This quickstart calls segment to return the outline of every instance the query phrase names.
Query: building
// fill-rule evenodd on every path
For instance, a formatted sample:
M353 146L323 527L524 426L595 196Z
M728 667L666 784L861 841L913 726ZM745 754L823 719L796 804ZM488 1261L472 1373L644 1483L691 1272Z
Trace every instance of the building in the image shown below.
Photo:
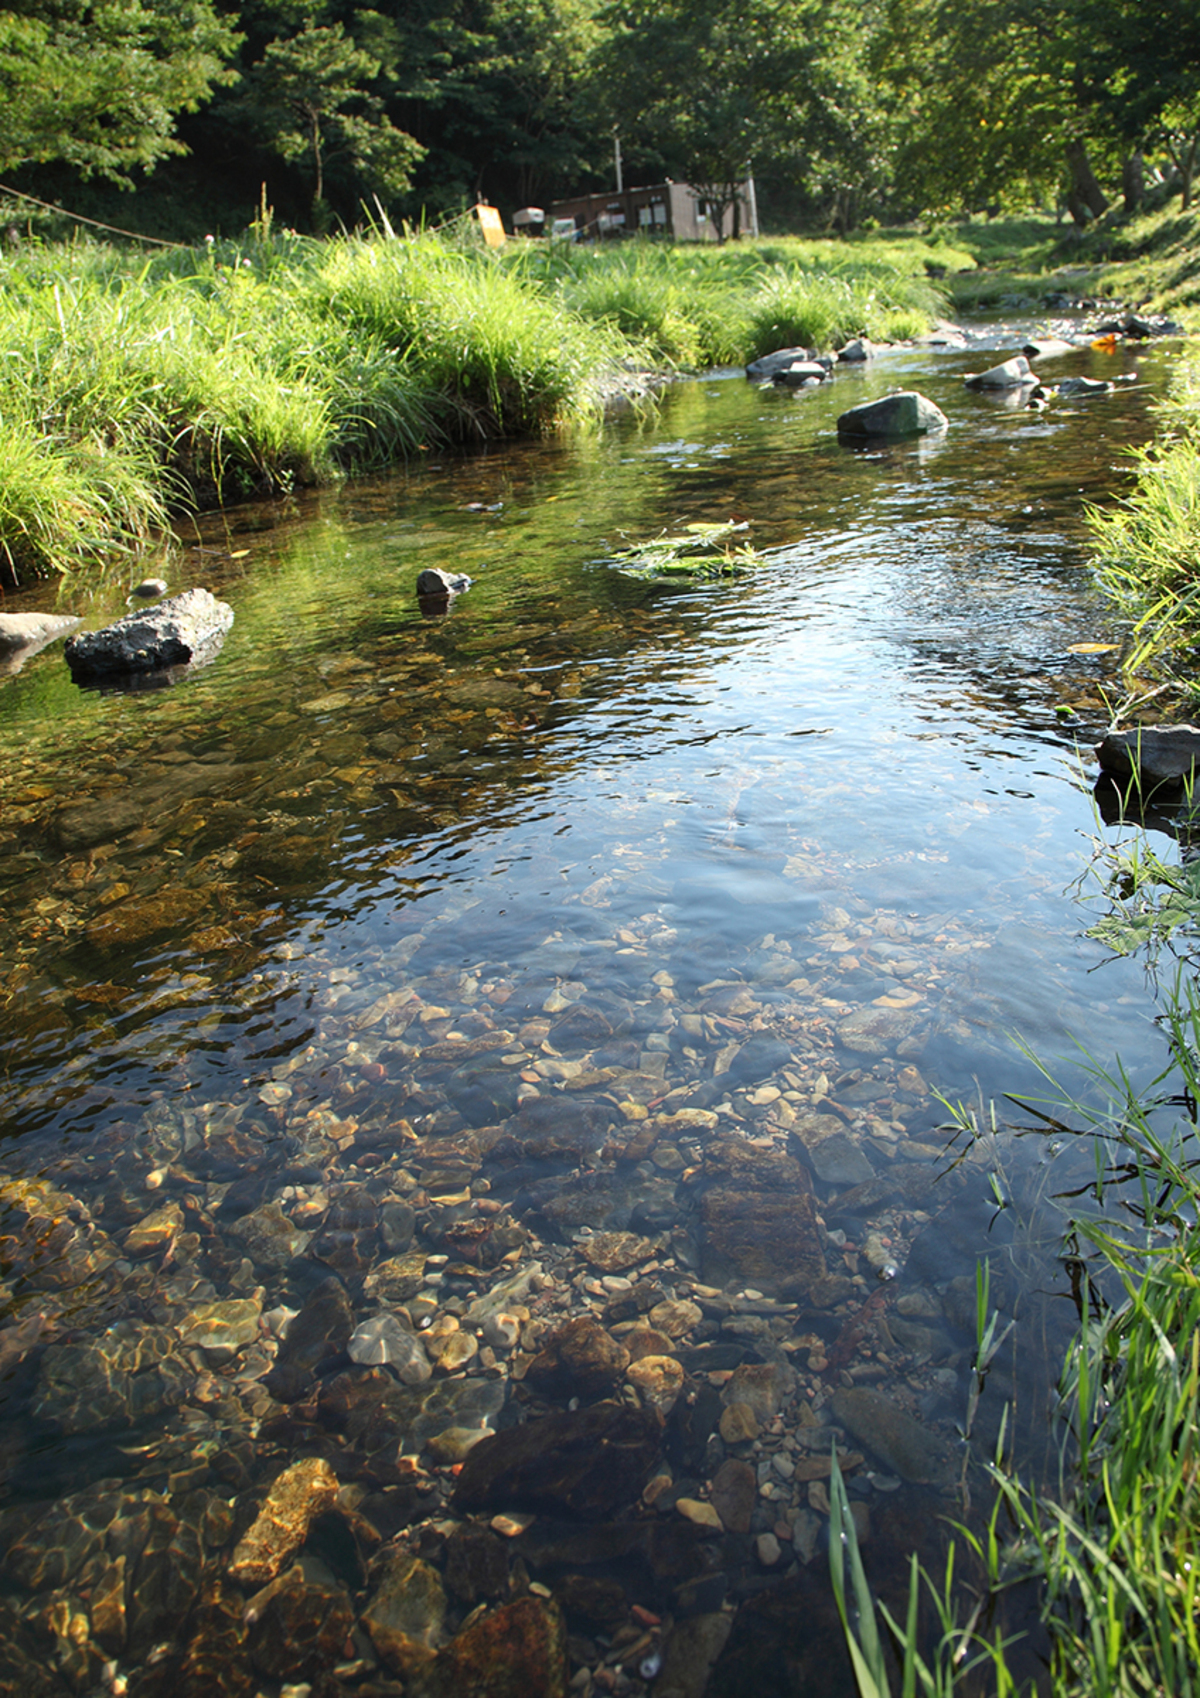
M576 240L588 241L625 235L644 234L684 241L718 240L733 233L733 208L724 209L724 230L718 230L704 195L689 184L669 181L658 185L582 195L550 203L548 230L559 238L570 234L573 226ZM739 188L741 234L758 233L753 180L749 177Z

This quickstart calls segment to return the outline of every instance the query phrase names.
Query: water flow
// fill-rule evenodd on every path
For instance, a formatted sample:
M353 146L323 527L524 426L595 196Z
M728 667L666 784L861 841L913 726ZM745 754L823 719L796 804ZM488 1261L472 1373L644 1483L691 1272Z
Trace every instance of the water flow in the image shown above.
M1069 1328L1045 1151L1001 1131L957 1155L943 1098L973 1107L1042 1087L1019 1043L1081 1080L1076 1041L1139 1072L1161 1059L1144 984L1085 938L1070 890L1093 826L1085 754L1115 675L1112 626L1085 568L1080 503L1120 491L1164 357L1078 353L1062 369L1140 380L1039 414L962 390L988 354L897 354L798 395L715 378L676 386L650 422L631 417L580 443L510 448L230 518L178 561L175 586L205 583L237 610L219 659L167 690L80 692L50 649L0 688L4 987L5 1438L0 1454L0 1566L13 1592L0 1626L11 1660L51 1655L62 1690L89 1691L109 1660L148 1693L202 1671L225 1682L392 1679L468 1656L461 1624L480 1600L509 1608L532 1574L566 1611L575 1665L616 1668L632 1692L680 1619L742 1606L710 1691L747 1691L762 1578L777 1574L786 1611L827 1607L819 1571L830 1439L884 1553L929 1545L930 1512L960 1507L973 1453L960 1439L973 1348L976 1263L992 1259L992 1302L1018 1322L971 1437L987 1445L1007 1397L1025 1450L1045 1439L1055 1352ZM763 562L738 578L664 586L621 575L612 554L665 529L744 519ZM854 450L837 444L837 414L892 387L920 387L950 416L944 438ZM413 584L432 565L475 580L443 617L422 614ZM631 1463L580 1485L569 1422ZM519 1516L489 1543L486 1582L454 1556L494 1509ZM475 1440L546 1420L538 1468ZM299 1457L287 1508L255 1521L269 1482ZM124 611L125 582L94 592L93 623ZM539 1540L530 1513L594 1529Z

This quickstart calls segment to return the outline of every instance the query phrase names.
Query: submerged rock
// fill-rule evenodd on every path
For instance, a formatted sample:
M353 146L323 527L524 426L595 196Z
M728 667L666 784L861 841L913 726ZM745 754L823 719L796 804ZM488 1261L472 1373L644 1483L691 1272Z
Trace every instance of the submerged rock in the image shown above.
M876 438L909 438L947 429L948 419L934 403L916 391L900 391L880 399L864 403L841 415L836 423L839 437L853 439Z
M188 664L201 664L215 655L234 620L233 608L213 597L207 589L195 588L142 611L135 612L98 631L80 634L69 640L64 654L76 679L111 678Z
M548 1416L494 1435L475 1447L464 1461L454 1500L465 1509L522 1507L553 1514L565 1513L599 1520L637 1497L660 1454L663 1428L658 1415L613 1403L601 1403L584 1410Z
M954 1463L953 1452L948 1444L880 1393L864 1388L845 1388L834 1392L830 1405L835 1418L894 1472L911 1483L944 1484L952 1477Z
M332 1506L340 1486L336 1476L323 1458L313 1458L293 1464L276 1479L256 1519L236 1547L228 1573L242 1585L261 1587L274 1579L305 1541L312 1522Z
M472 1621L442 1650L417 1685L420 1698L566 1698L568 1673L566 1624L556 1603L536 1595L525 1595Z

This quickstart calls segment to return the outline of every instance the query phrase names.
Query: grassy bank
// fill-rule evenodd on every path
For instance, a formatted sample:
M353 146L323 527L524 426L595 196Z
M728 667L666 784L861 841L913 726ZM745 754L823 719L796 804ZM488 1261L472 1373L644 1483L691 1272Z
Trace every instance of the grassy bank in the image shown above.
M693 368L745 360L782 344L833 346L852 335L892 338L922 331L943 304L926 273L931 250L920 243L757 243L726 249L664 249L636 243L603 252L521 243L498 254L433 236L349 238L323 243L261 231L253 239L144 256L88 244L22 248L0 264L0 577L13 581L70 570L113 550L135 550L182 511L319 482L466 439L536 434L597 417L637 368Z

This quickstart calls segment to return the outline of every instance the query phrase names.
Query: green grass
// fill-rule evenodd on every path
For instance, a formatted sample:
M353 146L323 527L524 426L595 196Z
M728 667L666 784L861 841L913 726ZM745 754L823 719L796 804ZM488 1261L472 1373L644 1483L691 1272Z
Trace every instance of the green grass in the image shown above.
M78 568L99 557L136 549L180 511L311 485L461 440L540 434L597 420L611 397L640 383L633 372L744 362L783 343L833 347L855 334L886 341L917 334L944 305L927 272L948 249L910 237L846 243L790 241L668 248L637 241L601 251L519 242L494 255L467 240L422 235L400 240L389 230L322 243L272 232L265 218L246 239L141 256L89 242L24 247L0 260L0 569L10 581Z
M1180 363L1169 399L1158 409L1163 428L1156 443L1137 455L1137 484L1132 494L1114 507L1091 511L1087 516L1094 548L1093 565L1097 578L1131 628L1122 664L1128 674L1153 673L1184 695L1194 695L1195 654L1200 645L1200 363L1190 360Z

